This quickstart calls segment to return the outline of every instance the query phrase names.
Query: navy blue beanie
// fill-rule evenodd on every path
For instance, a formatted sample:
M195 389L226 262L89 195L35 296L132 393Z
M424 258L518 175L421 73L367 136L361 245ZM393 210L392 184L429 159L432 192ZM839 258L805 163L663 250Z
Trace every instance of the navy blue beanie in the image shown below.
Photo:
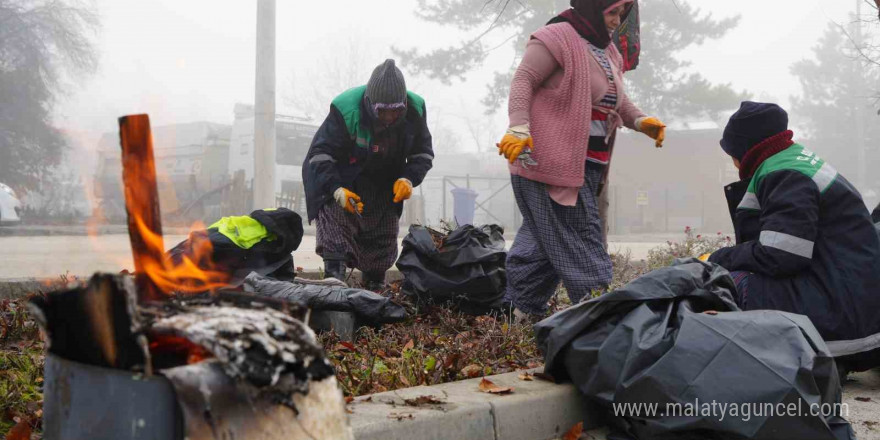
M726 153L738 160L742 160L750 148L758 144L764 140L785 131L788 129L788 116L785 110L775 104L744 101L741 105L740 109L731 116L727 125L724 130L720 145Z

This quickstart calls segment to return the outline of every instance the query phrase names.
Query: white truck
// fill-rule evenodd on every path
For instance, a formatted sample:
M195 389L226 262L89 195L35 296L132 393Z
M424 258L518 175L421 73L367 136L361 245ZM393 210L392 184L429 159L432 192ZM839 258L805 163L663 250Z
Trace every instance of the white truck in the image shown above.
M0 225L16 224L20 222L20 218L19 214L21 209L21 203L12 188L0 182Z
M275 192L278 197L285 197L289 194L295 194L302 185L302 165L318 127L311 123L310 119L300 117L284 115L276 115L276 147ZM235 117L230 138L229 159L229 171L231 175L240 170L244 171L246 181L251 182L254 176L254 110L252 105L235 104Z
M254 173L254 123L253 106L237 103L234 108L234 119L232 125L198 122L153 127L153 142L162 212L164 216L177 217L183 222L195 219L210 221L224 215L243 215L247 209L248 192L229 195L225 193L237 172L243 172L245 186L250 189ZM276 157L275 190L280 206L304 209L304 204L300 202L302 190L302 165L317 127L303 118L279 115L276 120ZM100 203L100 214L112 221L120 221L125 219L121 174L121 163L118 133L108 133L101 139L98 150L99 156L95 187L96 197ZM223 200L230 197L242 199L232 207Z

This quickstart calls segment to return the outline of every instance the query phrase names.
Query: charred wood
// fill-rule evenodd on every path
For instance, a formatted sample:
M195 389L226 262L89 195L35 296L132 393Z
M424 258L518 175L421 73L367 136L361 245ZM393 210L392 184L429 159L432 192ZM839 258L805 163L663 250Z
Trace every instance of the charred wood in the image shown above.
M135 289L131 278L111 275L95 275L86 286L74 286L67 290L50 293L32 298L30 308L48 338L47 344L50 352L67 359L92 365L128 370L149 372L149 356L145 337L142 332L142 323L135 304Z

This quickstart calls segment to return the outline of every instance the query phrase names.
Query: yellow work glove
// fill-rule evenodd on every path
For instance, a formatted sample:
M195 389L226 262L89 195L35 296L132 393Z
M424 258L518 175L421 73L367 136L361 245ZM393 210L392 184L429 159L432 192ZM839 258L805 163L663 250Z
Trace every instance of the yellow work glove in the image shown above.
M394 203L399 203L410 198L412 194L413 188L412 182L408 179L404 178L400 178L395 182L393 187L394 199L393 198Z
M654 117L648 117L637 120L637 130L656 140L655 145L657 148L661 148L665 139L665 125L661 121Z
M499 155L503 155L512 165L522 152L525 146L533 150L534 148L533 142L528 126L522 125L509 128L500 143L496 144L499 150Z
M705 262L707 262L711 255L711 253L706 253L698 257L698 260Z
M359 196L353 192L345 188L339 187L334 193L334 198L339 206L343 208L347 212L353 214L362 214L364 206Z

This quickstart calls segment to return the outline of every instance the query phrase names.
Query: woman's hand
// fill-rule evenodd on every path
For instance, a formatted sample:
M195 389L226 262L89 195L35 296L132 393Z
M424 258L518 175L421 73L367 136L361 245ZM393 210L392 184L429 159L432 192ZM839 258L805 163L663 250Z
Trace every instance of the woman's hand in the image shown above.
M362 202L360 197L355 193L345 188L341 187L336 189L333 195L335 200L339 206L343 208L346 212L359 215L363 213L364 205Z
M533 149L533 142L528 126L516 126L508 129L501 142L497 144L499 151L499 155L503 155L512 165L526 147Z
M409 179L403 178L399 178L393 186L393 191L394 195L393 202L396 203L400 203L406 200L410 199L413 191L413 187L412 183Z
M642 118L636 121L636 126L637 130L645 134L655 140L655 146L658 148L662 148L665 137L665 130L666 126L661 121L654 117L645 117L647 118Z

